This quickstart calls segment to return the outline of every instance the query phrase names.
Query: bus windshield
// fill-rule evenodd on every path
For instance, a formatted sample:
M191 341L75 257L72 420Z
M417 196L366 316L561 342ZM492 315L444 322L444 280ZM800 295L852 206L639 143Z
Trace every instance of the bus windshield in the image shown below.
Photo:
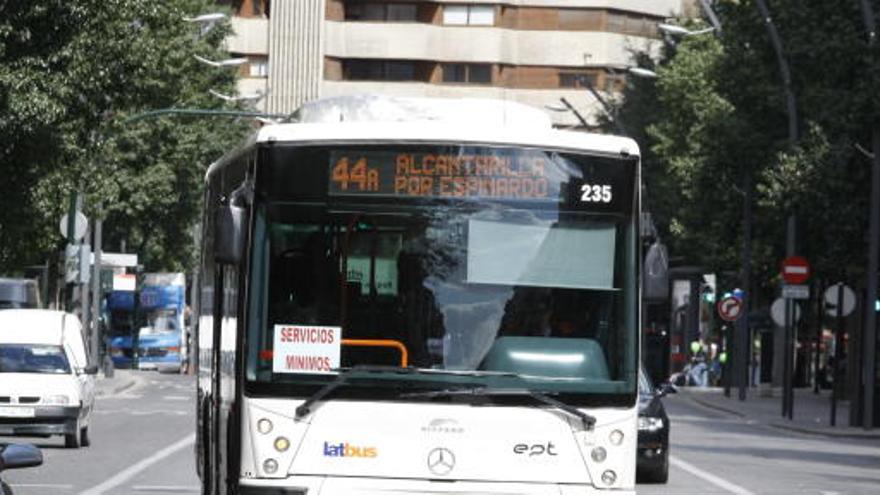
M257 196L253 225L247 380L264 384L315 384L325 382L334 371L360 365L406 366L445 373L409 375L387 373L389 387L399 386L400 380L417 381L424 387L446 387L453 381L496 387L516 387L576 394L634 394L636 378L636 303L635 222L632 213L632 190L619 185L634 177L632 161L509 149L448 149L408 150L403 160L398 150L314 150L291 157L299 170L326 162L327 193L319 202L277 192L292 162L284 160L274 172L282 177L264 178L267 191ZM469 183L469 175L479 174L465 158L459 169L423 168L411 190L398 176L414 171L401 162L426 164L426 157L501 157L503 164L482 174L496 182ZM616 210L601 200L603 189L597 189L598 206L569 201L567 191L597 178L618 201ZM339 183L352 175L338 175L340 162L363 163L365 178L374 170L372 189ZM542 160L540 168L523 172L521 156ZM512 179L499 192L501 178L520 179L514 195ZM619 169L629 172L612 180L603 173ZM454 198L443 195L442 177L450 177L447 192Z

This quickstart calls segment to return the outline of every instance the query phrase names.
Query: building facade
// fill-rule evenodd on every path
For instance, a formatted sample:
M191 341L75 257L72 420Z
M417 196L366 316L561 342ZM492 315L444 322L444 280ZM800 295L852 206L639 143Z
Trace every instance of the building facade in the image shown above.
M460 0L277 0L244 0L235 2L234 35L229 41L230 53L250 60L242 69L241 94L265 93L258 108L275 113L291 112L304 102L320 97L359 93L377 93L404 96L481 97L509 99L539 107L558 106L563 96L590 120L602 109L583 84L588 84L611 96L622 88L635 52L659 53L661 41L656 24L684 14L690 0L500 0L479 2ZM553 112L557 125L577 125L578 121L571 112Z

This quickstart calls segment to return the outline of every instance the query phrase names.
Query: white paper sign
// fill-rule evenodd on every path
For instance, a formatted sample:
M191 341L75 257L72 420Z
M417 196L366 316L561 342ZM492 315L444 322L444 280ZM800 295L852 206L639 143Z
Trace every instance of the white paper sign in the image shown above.
M331 369L340 367L341 327L319 326L290 324L292 325L274 325L273 373L331 373Z

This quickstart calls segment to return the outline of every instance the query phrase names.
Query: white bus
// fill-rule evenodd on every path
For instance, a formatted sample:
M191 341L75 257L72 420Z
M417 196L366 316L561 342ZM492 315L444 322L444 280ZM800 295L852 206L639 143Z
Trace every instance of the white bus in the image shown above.
M299 109L294 123L264 126L247 142L211 166L207 173L200 293L197 465L205 493L274 494L484 493L535 494L633 493L635 473L639 274L638 247L639 151L631 139L553 129L544 112L508 101L400 99L363 96L318 100Z

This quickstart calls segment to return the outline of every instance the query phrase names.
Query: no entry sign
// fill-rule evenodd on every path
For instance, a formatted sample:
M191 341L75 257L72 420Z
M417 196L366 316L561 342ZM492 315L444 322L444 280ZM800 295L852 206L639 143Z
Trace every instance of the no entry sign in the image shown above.
M717 307L719 315L724 321L736 321L741 315L743 307L742 299L733 296L729 296L722 299L717 303Z
M789 256L783 260L781 274L785 282L789 284L801 284L807 281L810 275L810 267L806 258L799 256Z

